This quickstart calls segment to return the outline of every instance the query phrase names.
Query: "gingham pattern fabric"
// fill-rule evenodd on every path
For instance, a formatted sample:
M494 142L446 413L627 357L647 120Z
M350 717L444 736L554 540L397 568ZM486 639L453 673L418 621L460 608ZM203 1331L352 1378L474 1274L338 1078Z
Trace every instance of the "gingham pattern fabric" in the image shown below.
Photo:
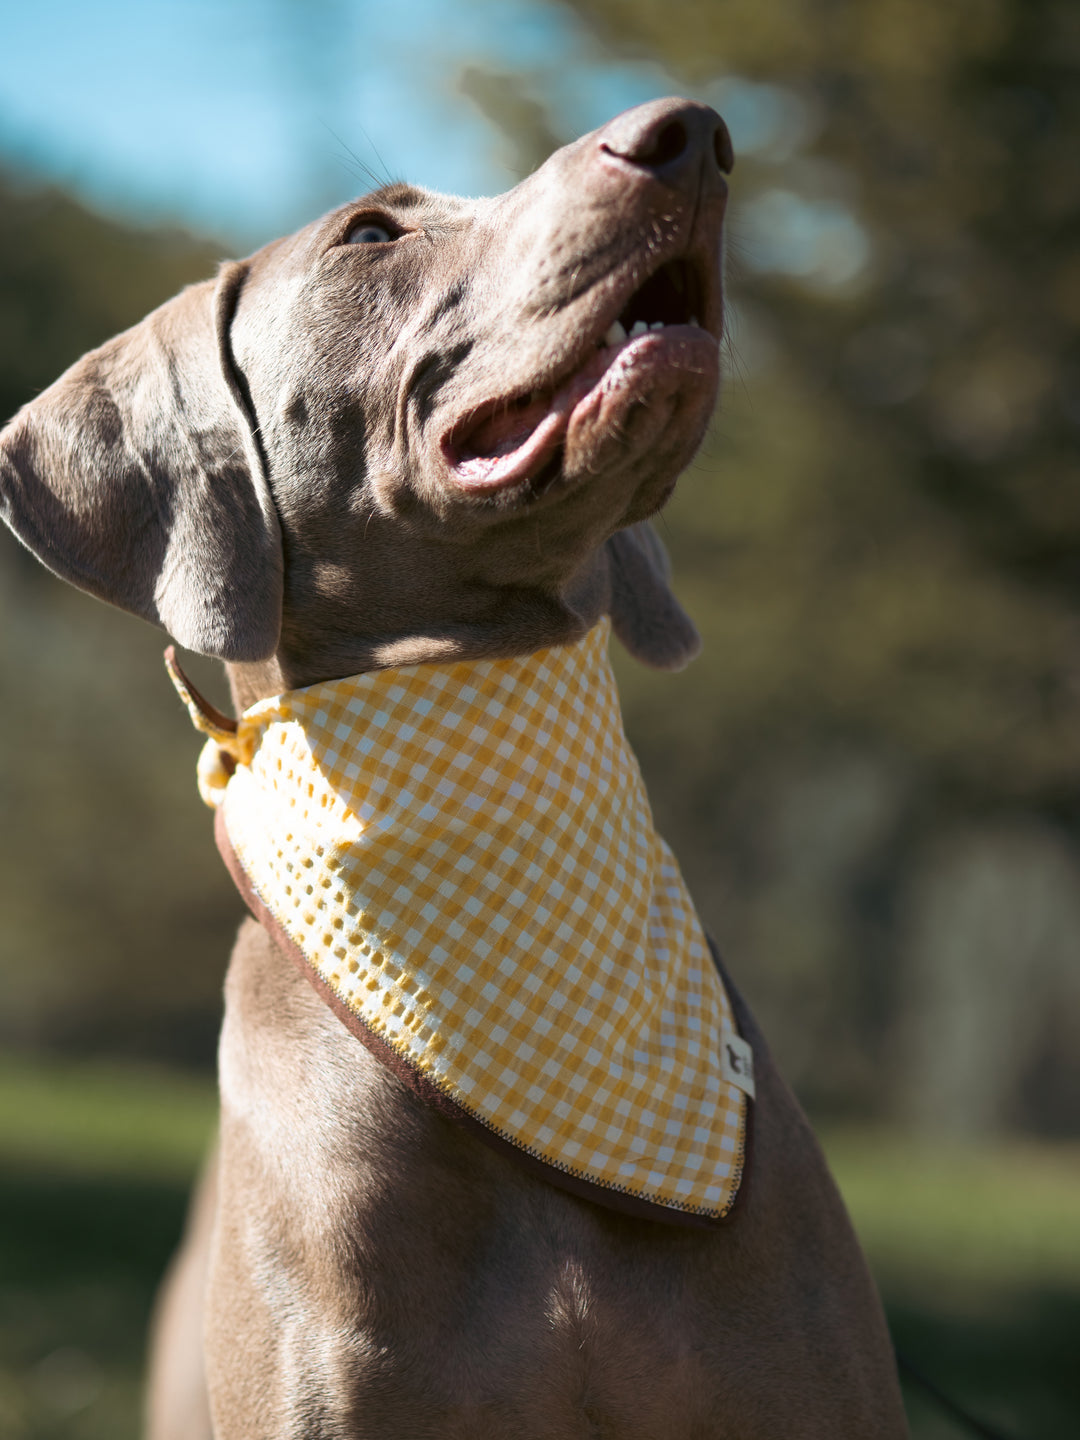
M405 667L320 684L259 703L243 715L236 738L215 731L199 770L204 799L223 806L227 834L255 892L316 972L356 1017L462 1108L500 1136L570 1175L645 1200L711 1218L724 1215L735 1198L743 1162L747 1097L724 1076L723 1041L737 1041L730 1005L672 852L656 834L639 770L625 737L603 621L579 643L519 658ZM231 777L218 761L222 745L239 761Z

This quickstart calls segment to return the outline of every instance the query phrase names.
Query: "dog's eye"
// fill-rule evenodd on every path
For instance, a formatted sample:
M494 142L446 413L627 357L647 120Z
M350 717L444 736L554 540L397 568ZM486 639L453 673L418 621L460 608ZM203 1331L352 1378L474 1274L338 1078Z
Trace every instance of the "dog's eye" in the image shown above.
M362 220L347 234L345 244L380 244L389 242L398 237L386 227L370 220Z

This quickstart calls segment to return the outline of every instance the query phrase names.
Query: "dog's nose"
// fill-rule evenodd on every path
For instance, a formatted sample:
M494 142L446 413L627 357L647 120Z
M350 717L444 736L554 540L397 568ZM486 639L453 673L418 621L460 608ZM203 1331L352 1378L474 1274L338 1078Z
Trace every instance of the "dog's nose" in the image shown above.
M679 186L698 177L707 182L731 171L734 161L731 139L725 123L712 108L699 103L678 99L667 99L649 103L623 113L600 131L597 137L601 151L651 173L668 185Z

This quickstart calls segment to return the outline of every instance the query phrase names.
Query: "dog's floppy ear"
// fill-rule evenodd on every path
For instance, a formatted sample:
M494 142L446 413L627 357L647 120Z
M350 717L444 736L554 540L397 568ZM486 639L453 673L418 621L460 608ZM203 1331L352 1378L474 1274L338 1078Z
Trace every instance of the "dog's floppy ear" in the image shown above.
M218 281L190 287L133 328L86 355L21 412L0 435L0 514L20 540L54 573L98 597L162 625L182 646L229 661L263 660L276 650L281 622L283 562L279 520L265 478L257 437L229 351L229 328L247 269L237 262L224 267Z
M694 625L675 597L670 587L670 564L662 543L649 522L642 522L615 533L607 542L611 591L610 610L613 628L620 641L635 658L657 669L675 671L682 669L700 653L701 639Z

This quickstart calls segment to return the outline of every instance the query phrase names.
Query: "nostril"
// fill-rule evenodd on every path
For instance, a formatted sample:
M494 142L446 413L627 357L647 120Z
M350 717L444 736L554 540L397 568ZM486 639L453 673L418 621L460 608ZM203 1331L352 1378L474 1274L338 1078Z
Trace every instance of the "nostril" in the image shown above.
M683 121L676 118L659 125L633 131L629 135L614 134L603 140L601 149L649 169L658 170L676 161L683 156L689 145L689 133Z
M713 138L713 146L717 165L724 174L730 174L734 165L734 154L732 142L726 125L722 121L716 128Z
M653 145L638 158L654 167L658 168L678 159L687 148L688 136L686 128L682 121L675 119L663 126L656 135Z
M692 102L674 100L653 102L625 112L602 129L597 136L601 151L639 168L666 185L675 187L697 183L695 177L712 175L709 184L717 185L716 168L725 173L731 170L734 159L730 136L722 119L709 107Z

